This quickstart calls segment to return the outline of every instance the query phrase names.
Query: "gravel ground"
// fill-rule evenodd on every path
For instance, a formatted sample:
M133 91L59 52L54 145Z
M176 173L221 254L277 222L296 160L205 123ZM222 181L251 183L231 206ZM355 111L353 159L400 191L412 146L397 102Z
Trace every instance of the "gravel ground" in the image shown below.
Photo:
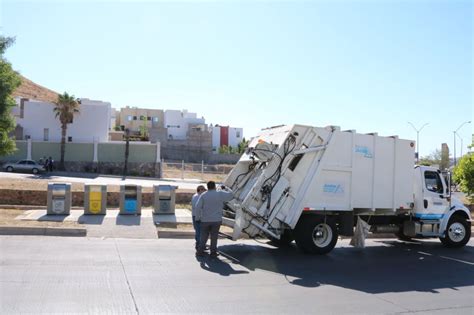
M81 225L75 222L67 221L61 222L39 221L14 220L16 217L24 213L27 210L11 209L0 209L0 226L33 227L81 227Z

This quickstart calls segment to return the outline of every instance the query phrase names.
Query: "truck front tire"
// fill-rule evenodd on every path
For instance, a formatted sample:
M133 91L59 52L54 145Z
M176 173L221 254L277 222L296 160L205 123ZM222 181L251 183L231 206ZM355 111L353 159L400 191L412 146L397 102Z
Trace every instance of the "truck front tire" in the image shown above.
M337 241L338 235L337 227L333 219L329 217L324 218L320 216L304 215L300 219L294 231L296 244L304 252L310 254L325 254L331 251L335 246Z
M457 248L462 247L467 244L471 236L471 227L468 221L464 218L458 215L453 215L450 219L447 226L445 233L445 238L440 237L440 240L444 246L452 248Z

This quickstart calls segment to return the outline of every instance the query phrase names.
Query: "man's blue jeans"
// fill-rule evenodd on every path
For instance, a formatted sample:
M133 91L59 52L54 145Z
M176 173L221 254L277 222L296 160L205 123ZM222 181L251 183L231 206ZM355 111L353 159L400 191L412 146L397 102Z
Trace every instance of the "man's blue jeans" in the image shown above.
M201 225L200 223L202 222L195 220L195 216L192 216L193 228L194 226L195 233L196 247L199 244L200 240Z

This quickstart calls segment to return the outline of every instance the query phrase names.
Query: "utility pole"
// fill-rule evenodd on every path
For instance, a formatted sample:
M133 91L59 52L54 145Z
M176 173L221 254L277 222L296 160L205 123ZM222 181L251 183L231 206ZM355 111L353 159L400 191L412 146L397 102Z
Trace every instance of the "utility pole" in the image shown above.
M466 124L470 124L471 122L472 121L467 121L463 123L454 131L453 130L454 138L454 166L455 168L457 164L456 153L456 139L457 131L461 128ZM462 143L461 144L462 146ZM461 150L462 152L462 149Z
M409 122L407 123L410 124L416 132L417 134L416 148L417 150L416 154L417 156L417 164L419 161L419 134L425 126L426 126L430 123L426 123L419 129L416 128L413 123Z
M461 159L463 156L463 139L457 132L456 135L461 142L460 151Z
M125 130L126 143L125 146L125 159L123 173L123 178L125 179L127 175L128 170L128 166L129 148L129 137L130 131L128 128L126 129Z

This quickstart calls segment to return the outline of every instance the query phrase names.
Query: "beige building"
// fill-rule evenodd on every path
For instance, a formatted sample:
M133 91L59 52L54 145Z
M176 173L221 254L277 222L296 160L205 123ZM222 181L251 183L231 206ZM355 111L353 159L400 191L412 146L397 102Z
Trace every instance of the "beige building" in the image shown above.
M147 109L128 106L120 109L116 116L116 124L123 130L129 129L133 133L139 133L141 128L146 127L149 132L152 129L160 129L164 128L164 111L155 109Z

